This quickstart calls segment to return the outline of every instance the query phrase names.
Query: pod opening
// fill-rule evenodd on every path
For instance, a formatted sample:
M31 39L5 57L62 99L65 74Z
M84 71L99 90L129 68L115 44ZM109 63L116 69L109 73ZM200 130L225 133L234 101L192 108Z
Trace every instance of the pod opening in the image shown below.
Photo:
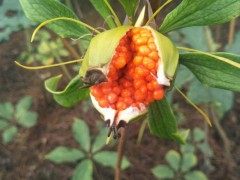
M158 71L161 59L160 54L155 43L153 34L150 29L143 27L134 27L127 32L120 40L118 45L115 50L115 53L109 63L102 68L106 69L107 67L106 76L107 82L102 82L90 87L90 92L94 103L97 103L97 108L105 117L105 113L113 113L115 114L110 116L114 119L104 118L110 128L109 137L112 131L117 138L118 136L117 130L120 127L124 127L127 122L141 114L147 111L147 107L152 101L162 99L164 95L164 89L163 85L159 84L157 80ZM125 124L120 126L121 122L125 122Z

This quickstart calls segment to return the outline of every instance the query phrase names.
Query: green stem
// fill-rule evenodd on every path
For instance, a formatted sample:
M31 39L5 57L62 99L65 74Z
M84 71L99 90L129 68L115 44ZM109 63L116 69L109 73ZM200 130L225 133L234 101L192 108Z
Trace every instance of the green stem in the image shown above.
M76 60L72 60L67 62L63 62L55 64L48 65L38 66L27 66L23 65L16 61L15 60L16 65L17 65L25 69L32 70L36 70L49 68L56 67L69 64L81 62L84 60L82 59L78 59Z
M145 25L148 26L150 23L159 12L168 4L173 0L169 0L166 2L155 11L155 12L149 19Z
M225 156L227 160L228 163L229 161L229 163L233 161L232 159L231 150L231 145L230 141L227 136L224 130L221 126L218 119L217 115L212 104L210 105L210 109L212 117L213 122L219 134L223 141L224 145L225 152Z
M110 11L114 17L115 22L118 27L121 26L121 23L118 17L114 11L111 6L108 2L109 1L105 0L104 1Z
M73 78L67 69L65 65L61 65L61 67L64 72L68 78L69 80L73 79ZM53 50L52 49L52 53L55 58L56 59L58 63L63 63L63 62L60 57L58 53L57 53Z
M140 144L141 141L144 133L144 131L146 127L148 121L146 118L142 123L139 131L137 140L137 144Z
M211 121L210 120L206 113L204 112L190 100L180 89L175 86L173 87L186 99L188 103L192 105L201 115L202 113L202 115L211 127L212 127Z
M49 49L50 49L53 56L57 61L57 62L61 64L62 65L60 65L62 69L68 78L69 80L73 79L73 78L67 69L64 63L61 59L58 53L54 50L53 49L50 44L49 46L48 44Z

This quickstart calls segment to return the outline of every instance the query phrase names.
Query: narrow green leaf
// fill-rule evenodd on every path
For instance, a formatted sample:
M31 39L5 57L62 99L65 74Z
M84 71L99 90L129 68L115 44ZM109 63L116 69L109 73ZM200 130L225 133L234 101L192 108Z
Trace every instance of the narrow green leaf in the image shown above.
M102 129L98 135L97 136L93 144L92 148L92 152L94 153L102 148L106 145L106 142L108 130L107 128L102 128Z
M32 127L36 124L37 120L37 114L38 113L29 111L24 113L23 113L20 118L19 118L17 122L24 127L28 128Z
M16 137L17 133L18 130L16 126L13 126L9 128L4 130L2 136L4 144L5 143L9 143Z
M139 0L118 0L121 4L123 7L125 11L128 16L128 17L133 18L135 13L135 11L139 3Z
M209 56L197 53L188 53L184 54L180 54L180 63L184 65L189 68L200 81L204 84L208 86L225 89L240 92L240 73L239 68ZM214 53L214 55L230 59L232 61L238 63L240 63L240 56L234 54L226 53Z
M6 120L0 119L0 130L2 130L6 128L6 126L7 128L9 124Z
M166 155L166 159L170 166L177 172L179 170L180 164L180 159L181 161L180 155L177 151L173 150L170 150Z
M75 168L74 173L71 179L72 180L92 180L93 178L92 179L93 173L93 165L91 160L85 160L81 162L80 162L78 166Z
M80 101L89 97L89 90L86 88L80 88L84 86L84 85L80 80L80 76L77 76L71 80L65 89L61 91L58 91L57 88L59 82L62 76L60 75L53 77L46 80L45 83L45 88L51 93L52 93L54 98L56 102L65 107L71 107Z
M196 1L198 0L183 0L181 4L166 16L160 28L161 33L166 33L171 31L185 27L209 25L220 24L227 22L236 17L240 15L240 1L238 0L202 0Z
M182 160L181 171L184 172L188 171L192 168L197 164L197 160L196 156L192 153L186 153L184 154L183 155Z
M14 108L12 104L9 102L4 103L0 104L0 117L5 118L9 120L11 120L13 117Z
M151 168L151 172L155 175L154 176L160 179L169 178L167 179L172 179L174 177L174 173L168 166L164 165L159 165L157 166L152 169Z
M203 172L195 170L196 171L192 171L184 175L185 180L207 180L208 178L207 177Z
M60 2L56 0L20 0L20 3L27 17L31 20L35 22L41 23L47 20L59 17L66 17L70 18L77 19L77 16L68 8ZM49 24L46 26L48 27L56 33L65 38L78 38L86 34L89 34L90 32L86 27L76 23L68 21L60 20L61 21L56 21Z
M94 155L94 157L93 157L95 161L96 161L100 164L104 166L115 168L116 166L118 154L115 152L107 151L104 151L100 152ZM130 162L128 160L124 155L123 157L121 167L121 169L125 169L129 167L130 166Z
M88 152L90 151L90 138L89 129L87 125L84 121L79 119L75 119L73 124L72 125L72 130L74 137L76 140L85 151Z
M151 133L159 137L163 137L177 141L179 143L184 144L185 141L178 132L177 129L177 125L174 114L173 113L165 97L161 100L157 101L155 101L149 105L148 110L148 122L150 130Z
M116 27L116 26L112 18L112 14L110 12L108 8L104 2L104 0L90 0L90 1L94 7L100 14L104 19L110 28L112 28Z
M74 149L65 147L59 146L46 155L45 158L55 163L73 162L74 162L80 159L81 159L85 156L83 152L79 151L78 149Z

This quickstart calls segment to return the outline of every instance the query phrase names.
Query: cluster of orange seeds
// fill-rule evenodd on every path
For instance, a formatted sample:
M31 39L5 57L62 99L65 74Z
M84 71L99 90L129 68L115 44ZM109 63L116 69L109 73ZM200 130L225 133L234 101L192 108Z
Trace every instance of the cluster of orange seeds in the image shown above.
M104 82L93 86L90 89L91 95L95 97L100 107L105 108L110 107L119 111L123 110L131 106L140 107L140 103L142 103L146 106L153 101L161 99L164 95L164 91L162 86L158 84L156 79L157 75L157 71L159 63L159 57L156 45L155 46L154 38L150 30L146 28L133 28L128 31L124 37L120 40L119 44L115 50L115 54L113 57L109 66L109 71L107 75L108 82Z

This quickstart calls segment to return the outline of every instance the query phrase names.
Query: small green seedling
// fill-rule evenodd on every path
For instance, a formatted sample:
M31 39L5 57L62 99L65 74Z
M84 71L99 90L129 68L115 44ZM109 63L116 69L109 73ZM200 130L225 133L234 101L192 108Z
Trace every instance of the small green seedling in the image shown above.
M80 145L81 149L69 148L62 146L56 148L46 155L45 158L57 164L71 162L79 162L75 169L71 180L88 179L88 180L92 179L93 173L93 163L97 162L98 163L104 166L109 167L115 168L117 161L117 152L101 150L105 145L105 141L107 134L107 129L103 128L98 135L91 144L91 138L89 133L89 129L87 125L84 121L79 119L75 119L72 125L72 129L73 135L75 139ZM124 155L122 162L121 169L125 169L131 165L128 160Z
M194 129L190 134L188 139L187 140L185 145L181 145L181 151L182 153L186 153L190 152L193 153L197 150L200 150L201 152L209 157L212 157L213 155L213 153L209 145L205 141L206 136L204 132L204 131L199 128L194 128Z
M36 36L36 40L39 42L39 46L36 48L32 48L31 52L23 52L20 57L20 60L26 62L26 64L30 64L37 61L44 65L48 65L53 64L55 59L56 59L58 62L61 57L65 57L69 56L69 52L65 49L63 44L61 40L59 38L57 39L52 40L49 32L45 30L43 30Z
M164 179L181 180L207 180L207 176L202 172L197 170L193 170L194 166L198 165L197 164L197 157L192 153L186 153L182 154L182 157L177 151L171 150L166 154L166 160L168 163L168 165L162 165L162 164L157 166L152 169L152 174L153 172L154 176L160 179Z
M0 1L0 42L9 40L10 36L13 32L16 32L22 29L22 28L26 28L31 26L35 24L26 18L20 5L19 1L13 0L7 0L3 1Z
M2 139L4 143L9 143L16 137L18 130L19 126L21 126L27 128L33 127L36 124L37 120L37 113L29 110L32 104L32 98L29 96L27 96L23 98L16 104L15 108L10 102L1 103L0 106L0 133L2 130Z

